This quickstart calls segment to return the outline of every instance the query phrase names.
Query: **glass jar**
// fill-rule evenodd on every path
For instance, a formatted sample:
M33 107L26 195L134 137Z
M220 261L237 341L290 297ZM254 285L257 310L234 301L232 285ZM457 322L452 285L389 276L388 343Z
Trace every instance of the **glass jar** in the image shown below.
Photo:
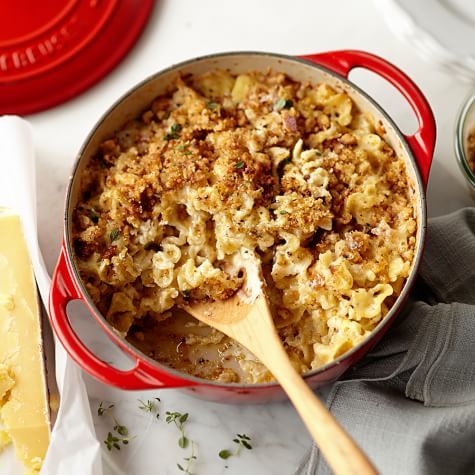
M471 133L475 134L475 93L473 93L466 101L459 112L456 120L455 141L455 154L461 170L464 176L472 196L475 200L475 171L470 168L469 164L468 137Z

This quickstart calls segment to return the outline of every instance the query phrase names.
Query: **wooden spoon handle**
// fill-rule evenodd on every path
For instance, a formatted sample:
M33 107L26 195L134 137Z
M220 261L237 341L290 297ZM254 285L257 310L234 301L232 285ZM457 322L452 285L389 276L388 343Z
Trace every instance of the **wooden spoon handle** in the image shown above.
M292 366L279 340L279 345L272 345L272 355L266 355L266 363L289 397L328 463L336 475L366 475L378 473L367 457L325 407Z

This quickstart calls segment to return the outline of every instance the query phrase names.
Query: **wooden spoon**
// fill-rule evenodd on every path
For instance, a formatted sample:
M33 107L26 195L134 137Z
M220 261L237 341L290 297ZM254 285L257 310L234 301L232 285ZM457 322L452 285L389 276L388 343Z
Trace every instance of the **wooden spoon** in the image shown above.
M377 474L376 470L366 456L319 400L293 367L282 344L274 324L267 297L264 290L265 285L258 259L249 253L249 257L242 259L242 266L246 271L246 285L230 299L224 300L198 302L183 308L195 318L236 340L249 350L264 363L284 389L330 466L337 475L358 474Z

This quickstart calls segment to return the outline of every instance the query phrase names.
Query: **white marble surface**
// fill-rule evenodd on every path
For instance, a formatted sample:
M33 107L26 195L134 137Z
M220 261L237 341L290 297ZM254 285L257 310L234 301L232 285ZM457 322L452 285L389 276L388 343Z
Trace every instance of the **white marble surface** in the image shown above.
M52 270L58 255L60 243L64 195L69 173L79 146L103 110L131 86L148 75L175 62L208 53L230 50L259 50L298 54L345 48L362 49L381 55L402 68L415 80L427 96L435 112L438 128L438 139L428 192L429 214L434 216L472 204L455 161L453 150L454 121L457 110L471 87L421 61L410 46L399 42L389 31L371 0L341 0L337 2L310 0L271 0L230 2L206 0L164 0L159 2L144 34L129 56L102 82L72 101L48 111L30 116L33 126L38 155L39 234L41 244L48 267ZM291 474L310 442L301 422L288 403L259 406L227 406L195 400L175 390L154 391L149 394L126 393L106 387L87 378L92 410L96 414L99 400L116 402L116 416L137 437L119 453L110 454L117 467L106 469L106 473L121 473L137 475L179 473L175 464L188 453L177 446L177 430L162 420L153 421L138 409L138 398L146 399L158 395L162 398L160 412L177 410L190 413L188 428L189 436L198 441L198 463L194 472L207 475L247 473L252 474ZM415 126L411 111L396 92L381 80L357 71L351 77L377 99L393 116L406 132ZM236 432L249 434L256 448L226 462L217 457L218 450L231 446L231 440ZM95 347L107 346L101 339L101 334L90 327L88 334ZM98 435L103 439L110 423L96 416Z

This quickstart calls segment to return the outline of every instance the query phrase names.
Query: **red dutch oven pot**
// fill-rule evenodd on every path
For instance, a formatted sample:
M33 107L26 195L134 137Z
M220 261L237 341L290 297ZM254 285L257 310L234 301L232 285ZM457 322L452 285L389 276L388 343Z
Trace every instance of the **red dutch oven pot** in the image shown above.
M63 246L53 278L50 299L50 317L55 333L69 354L86 372L106 384L129 390L140 390L173 387L181 387L199 397L227 403L254 403L285 398L278 383L247 385L231 383L219 383L194 377L169 368L151 359L131 345L113 329L93 303L80 279L73 257L71 241L71 218L78 196L80 174L102 141L109 137L127 121L139 115L156 96L164 92L179 72L183 74L198 74L216 68L228 69L237 73L252 70L265 70L269 68L283 72L300 81L325 82L348 93L359 108L370 113L385 133L384 138L405 161L413 193L416 217L418 225L415 257L410 275L401 294L389 312L366 340L334 361L305 375L306 382L313 387L334 381L359 360L379 341L390 327L404 302L414 281L422 256L426 227L425 191L435 143L435 120L429 104L419 89L406 74L384 59L365 52L346 50L296 57L267 53L243 52L218 54L195 59L171 67L148 78L119 99L102 117L87 138L79 153L68 187L65 208ZM419 126L415 134L410 136L403 135L394 122L374 100L347 79L350 70L362 67L374 72L383 77L399 90L415 112ZM117 346L135 362L133 369L125 371L116 368L96 356L81 340L72 327L67 315L66 306L71 300L82 300L87 306L92 316Z

